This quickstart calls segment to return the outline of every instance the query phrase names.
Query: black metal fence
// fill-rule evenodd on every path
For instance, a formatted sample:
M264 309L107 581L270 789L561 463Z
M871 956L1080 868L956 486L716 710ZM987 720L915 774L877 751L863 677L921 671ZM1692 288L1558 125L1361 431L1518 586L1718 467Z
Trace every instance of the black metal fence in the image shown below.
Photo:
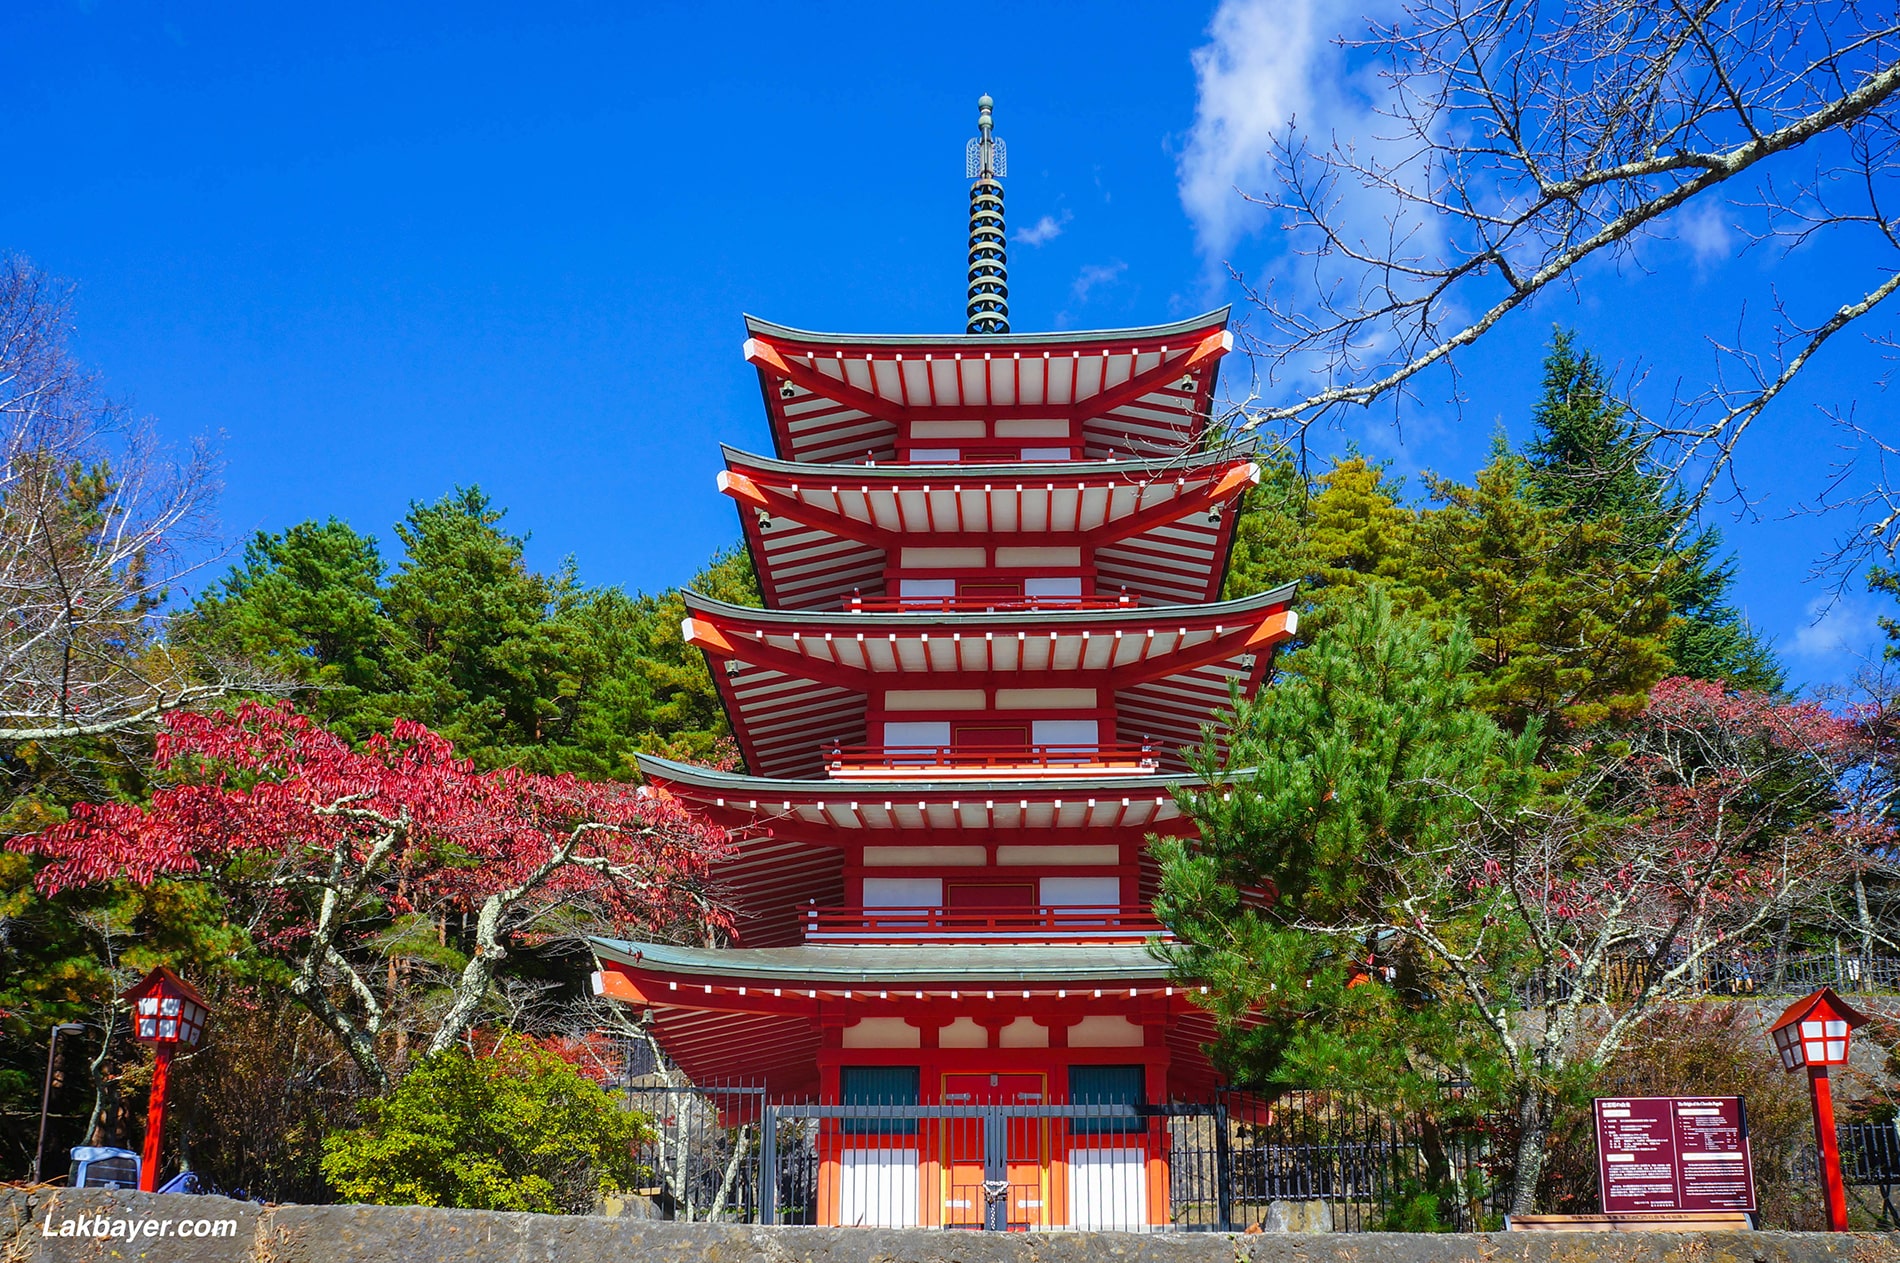
M1239 1093L1217 1093L1213 1100L1153 1105L1104 1100L1051 1104L920 1104L892 1100L840 1105L768 1100L762 1088L748 1085L685 1086L651 1081L628 1088L627 1103L652 1120L643 1162L652 1175L645 1192L657 1214L681 1220L1032 1230L1083 1228L1159 1231L1237 1231L1253 1226L1350 1231L1384 1228L1478 1229L1498 1222L1489 1134L1480 1122L1374 1109L1331 1093L1291 1093L1267 1104Z
M1808 952L1776 955L1773 951L1736 950L1729 953L1706 955L1687 975L1671 981L1665 988L1670 995L1745 999L1751 997L1799 997L1826 985L1842 993L1893 992L1900 989L1900 957L1864 956L1854 952ZM1662 988L1662 975L1681 966L1680 956L1654 960L1638 956L1611 961L1593 990L1618 998L1632 997L1652 987ZM1520 989L1519 999L1529 1006L1540 1002L1549 988L1533 983ZM1569 980L1560 978L1554 985L1560 999L1571 995Z
M1857 1204L1873 1219L1876 1230L1900 1229L1900 1207L1896 1207L1895 1194L1900 1188L1900 1121L1884 1123L1849 1123L1838 1126L1837 1135L1844 1181ZM1818 1152L1812 1144L1803 1145L1790 1164L1793 1178L1811 1186L1819 1187Z

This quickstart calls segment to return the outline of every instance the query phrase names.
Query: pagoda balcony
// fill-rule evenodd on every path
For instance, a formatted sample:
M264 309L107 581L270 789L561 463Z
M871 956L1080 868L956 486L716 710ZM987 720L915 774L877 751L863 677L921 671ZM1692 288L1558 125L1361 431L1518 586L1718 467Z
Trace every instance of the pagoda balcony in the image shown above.
M805 908L804 939L806 943L873 945L921 943L1068 944L1139 944L1155 938L1172 942L1172 936L1146 906L1055 906L998 908L886 907L869 908L844 906L820 908Z
M1136 596L1124 593L1117 596L1059 596L1037 595L996 596L862 597L854 595L845 599L840 608L846 613L996 613L1011 612L1132 610L1139 606Z
M937 747L846 745L832 743L822 746L826 772L834 780L875 780L906 779L933 780L986 779L1001 776L1014 779L1110 774L1145 774L1159 771L1159 760L1154 744L1033 745L1018 747Z

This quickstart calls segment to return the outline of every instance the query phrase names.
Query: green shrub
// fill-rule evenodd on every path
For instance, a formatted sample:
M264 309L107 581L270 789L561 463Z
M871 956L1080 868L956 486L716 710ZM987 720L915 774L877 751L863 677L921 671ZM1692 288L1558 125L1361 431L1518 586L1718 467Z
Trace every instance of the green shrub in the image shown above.
M326 1137L322 1173L345 1201L560 1213L586 1213L599 1195L636 1186L642 1173L634 1152L648 1133L644 1119L626 1110L564 1060L522 1039L509 1037L484 1059L456 1050L424 1059L389 1095L368 1104L366 1125Z

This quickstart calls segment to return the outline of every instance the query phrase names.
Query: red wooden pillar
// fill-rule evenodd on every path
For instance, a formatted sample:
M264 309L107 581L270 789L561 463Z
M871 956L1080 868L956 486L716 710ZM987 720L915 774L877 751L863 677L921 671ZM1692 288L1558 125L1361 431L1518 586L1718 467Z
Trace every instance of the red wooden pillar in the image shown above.
M1826 1206L1829 1232L1844 1232L1848 1230L1847 1208L1844 1180L1838 1145L1828 1065L1809 1064L1808 1068L1820 1162L1820 1172Z
M140 1178L140 1191L151 1192L156 1190L157 1177L162 1159L162 1146L170 1063L172 1056L173 1044L161 1043L155 1046L155 1063L148 1109L148 1121L143 1145Z

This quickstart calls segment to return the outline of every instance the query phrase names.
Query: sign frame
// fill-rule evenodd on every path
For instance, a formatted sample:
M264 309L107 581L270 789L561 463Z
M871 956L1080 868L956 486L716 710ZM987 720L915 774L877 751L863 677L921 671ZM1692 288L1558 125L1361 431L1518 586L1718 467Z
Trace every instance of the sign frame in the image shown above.
M1703 1095L1675 1097L1596 1097L1593 1104L1602 1213L1624 1215L1668 1215L1715 1211L1756 1213L1758 1209L1745 1100L1738 1096Z

